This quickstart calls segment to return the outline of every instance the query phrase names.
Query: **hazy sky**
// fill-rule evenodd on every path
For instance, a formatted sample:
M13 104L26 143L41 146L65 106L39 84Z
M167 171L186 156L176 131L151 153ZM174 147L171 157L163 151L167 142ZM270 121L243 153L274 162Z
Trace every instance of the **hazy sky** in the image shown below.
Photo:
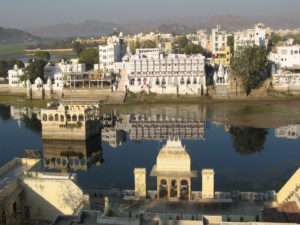
M257 16L284 15L299 14L300 0L0 0L0 26L6 27L27 28L66 22L67 23L74 23L83 22L87 20L95 20L109 22L121 22L130 20L151 19L159 17L164 18L177 17L212 16L216 14L232 14L242 16Z

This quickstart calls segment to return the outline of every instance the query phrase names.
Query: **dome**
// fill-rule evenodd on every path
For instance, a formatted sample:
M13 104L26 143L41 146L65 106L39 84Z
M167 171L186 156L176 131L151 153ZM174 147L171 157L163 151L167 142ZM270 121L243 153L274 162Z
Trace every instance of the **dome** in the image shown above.
M171 172L180 171L190 171L191 169L191 161L189 153L186 151L185 147L183 147L180 140L171 140L169 139L166 144L160 151L157 157L157 171L173 171Z
M37 77L34 83L36 84L34 85L42 85L43 83L43 82L39 76L38 79Z

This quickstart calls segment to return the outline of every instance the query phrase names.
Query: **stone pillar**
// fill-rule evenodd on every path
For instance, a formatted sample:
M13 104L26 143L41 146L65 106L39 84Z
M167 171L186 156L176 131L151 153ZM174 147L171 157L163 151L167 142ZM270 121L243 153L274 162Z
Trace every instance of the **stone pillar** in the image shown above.
M158 177L157 180L157 199L159 199L160 189L160 183L161 181Z
M189 194L188 199L191 200L191 181L192 180L188 179L188 188Z
M210 199L214 198L214 175L215 173L213 169L203 169L201 173L202 173L202 198L208 198Z
M167 179L167 186L168 190L167 188L168 195L168 199L170 199L171 186L171 182L170 179Z
M144 168L136 168L134 169L135 183L135 196L144 197L146 197L146 169Z
M177 198L179 199L181 196L180 189L181 191L181 180L179 179L177 179Z

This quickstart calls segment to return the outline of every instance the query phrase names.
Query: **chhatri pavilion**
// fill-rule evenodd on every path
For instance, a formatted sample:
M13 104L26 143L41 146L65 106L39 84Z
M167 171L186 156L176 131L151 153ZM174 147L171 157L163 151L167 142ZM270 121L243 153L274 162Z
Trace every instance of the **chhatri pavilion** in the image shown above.
M172 140L170 138L160 151L157 157L157 163L153 167L150 176L157 177L157 199L167 197L167 199L186 199L191 200L191 177L197 177L197 170L192 170L191 165L191 159L189 154L185 147L182 145L180 140Z

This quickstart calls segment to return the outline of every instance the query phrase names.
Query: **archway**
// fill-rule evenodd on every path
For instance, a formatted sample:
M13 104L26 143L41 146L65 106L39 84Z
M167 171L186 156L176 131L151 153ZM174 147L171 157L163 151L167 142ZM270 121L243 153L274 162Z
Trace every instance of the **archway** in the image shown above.
M176 181L175 179L171 181L171 184L170 197L177 197L177 179Z
M180 191L180 195L182 200L189 200L189 182L186 180L181 180Z
M168 194L168 188L167 181L164 179L163 179L160 181L158 193L160 199L162 198L166 198Z

